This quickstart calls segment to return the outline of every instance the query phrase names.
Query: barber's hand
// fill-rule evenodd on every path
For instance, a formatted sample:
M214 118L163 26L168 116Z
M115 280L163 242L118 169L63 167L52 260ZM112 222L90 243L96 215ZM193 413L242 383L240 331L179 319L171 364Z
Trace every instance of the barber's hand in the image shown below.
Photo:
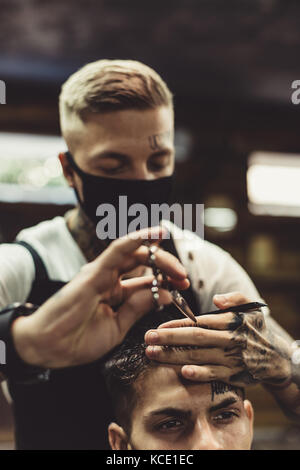
M51 368L66 367L91 362L101 357L121 342L128 331L135 322L154 307L150 288L153 276L134 278L122 282L122 275L141 265L147 266L150 250L142 243L147 239L154 239L158 244L165 230L158 227L139 231L112 242L110 246L94 261L85 265L76 277L46 302L31 316L18 318L13 324L12 332L16 348L22 359L29 364ZM175 287L185 289L189 285L184 268L174 256L159 248L155 254L157 267L166 273ZM167 304L171 302L171 295L167 290L159 289L159 304Z
M281 337L268 330L265 323L264 315L259 311L244 313L231 312L222 314L197 316L197 328L192 321L188 319L170 321L161 325L158 329L148 331L145 336L145 340L148 345L146 352L149 358L160 362L183 365L181 372L186 379L202 382L218 380L236 385L243 386L255 383L262 383L279 386L289 381L291 374L290 358L291 354L289 344ZM239 293L230 293L225 295L215 296L214 301L217 307L221 309L251 301ZM157 334L157 340L153 335Z

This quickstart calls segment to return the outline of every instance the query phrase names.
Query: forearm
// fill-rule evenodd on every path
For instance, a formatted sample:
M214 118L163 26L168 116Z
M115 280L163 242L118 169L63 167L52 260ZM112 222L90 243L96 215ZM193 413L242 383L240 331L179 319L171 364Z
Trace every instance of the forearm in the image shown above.
M15 324L26 323L34 312L36 311L37 307L31 304L15 304L8 305L8 306L1 310L0 315L0 333L2 349L1 350L0 373L0 382L5 379L13 380L17 383L30 383L47 380L48 371L31 363L24 357L23 352L27 350L27 345L25 349L22 336L15 336ZM19 330L19 325L17 329Z
M0 382L6 379L10 375L14 376L14 368L16 365L15 361L23 363L25 367L30 366L36 368L48 368L45 358L45 350L50 347L50 340L46 338L51 337L46 333L39 331L33 318L36 318L35 312L38 316L42 307L33 306L30 304L20 304L21 312L15 313L19 308L13 307L18 304L13 304L0 311L0 332L1 343L5 346L1 349L0 368ZM56 339L55 337L52 342Z
M37 343L33 329L31 327L32 322L30 322L29 317L25 317L21 316L14 321L12 325L12 336L14 344L16 351L22 360L26 363L30 365L43 367L47 366L43 363L42 356L42 351L38 348Z
M294 376L292 383L288 382L282 389L274 387L275 386L265 385L266 390L270 392L274 397L282 410L287 417L295 422L300 423L300 399L299 386L296 381L299 383L299 371L297 380Z
M266 322L268 329L272 336L279 337L290 345L290 372L285 382L278 386L266 384L264 386L274 397L286 416L298 423L300 422L300 365L295 359L295 350L291 347L294 341L284 329L278 325L276 321L270 317L267 317Z

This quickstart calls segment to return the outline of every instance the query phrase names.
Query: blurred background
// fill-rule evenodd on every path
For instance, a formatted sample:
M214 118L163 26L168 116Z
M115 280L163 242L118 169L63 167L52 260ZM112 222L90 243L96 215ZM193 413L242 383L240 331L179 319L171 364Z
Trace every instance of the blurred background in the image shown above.
M73 72L87 62L103 58L127 58L140 60L151 66L162 75L175 95L177 171L176 201L205 203L205 238L229 251L247 271L270 307L274 317L296 339L300 339L300 138L299 134L300 106L292 103L292 83L300 77L299 49L300 45L300 4L298 0L154 0L150 2L113 0L0 0L0 79L6 83L6 105L0 105L0 242L12 241L20 229L64 213L74 202L73 194L64 184L57 158L58 152L66 148L59 131L57 100L61 84ZM260 386L248 391L255 408L255 430L254 449L300 449L300 431L286 419L273 400ZM0 448L13 448L13 427L10 409L0 391Z

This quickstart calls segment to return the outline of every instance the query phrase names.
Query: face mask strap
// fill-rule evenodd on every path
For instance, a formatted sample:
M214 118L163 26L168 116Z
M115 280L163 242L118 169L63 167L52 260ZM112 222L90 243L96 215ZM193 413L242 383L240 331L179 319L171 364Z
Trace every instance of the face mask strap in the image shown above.
M66 151L65 154L67 158L69 163L73 169L78 175L82 177L89 176L91 176L86 173L79 167L78 166L75 161L73 156L72 155L69 151Z
M69 151L66 151L65 154L67 158L69 163L73 169L79 176L83 177L85 176L85 172L78 167L72 155ZM80 205L84 211L85 213L84 202L82 201L81 200L77 189L74 185L74 190L78 201Z

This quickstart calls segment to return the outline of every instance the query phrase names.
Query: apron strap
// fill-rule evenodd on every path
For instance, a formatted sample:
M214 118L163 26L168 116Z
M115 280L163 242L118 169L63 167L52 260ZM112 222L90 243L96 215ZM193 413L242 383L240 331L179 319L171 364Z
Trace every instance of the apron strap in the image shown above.
M25 247L30 253L32 256L34 262L35 268L35 279L42 280L40 281L48 280L49 278L45 265L40 256L37 252L31 245L24 241L15 241L14 244L18 244Z
M32 256L34 262L35 268L35 278L32 284L31 290L26 301L37 305L41 305L67 283L59 280L54 280L50 279L43 261L40 256L37 252L31 245L26 242L22 241L12 242L26 247Z

